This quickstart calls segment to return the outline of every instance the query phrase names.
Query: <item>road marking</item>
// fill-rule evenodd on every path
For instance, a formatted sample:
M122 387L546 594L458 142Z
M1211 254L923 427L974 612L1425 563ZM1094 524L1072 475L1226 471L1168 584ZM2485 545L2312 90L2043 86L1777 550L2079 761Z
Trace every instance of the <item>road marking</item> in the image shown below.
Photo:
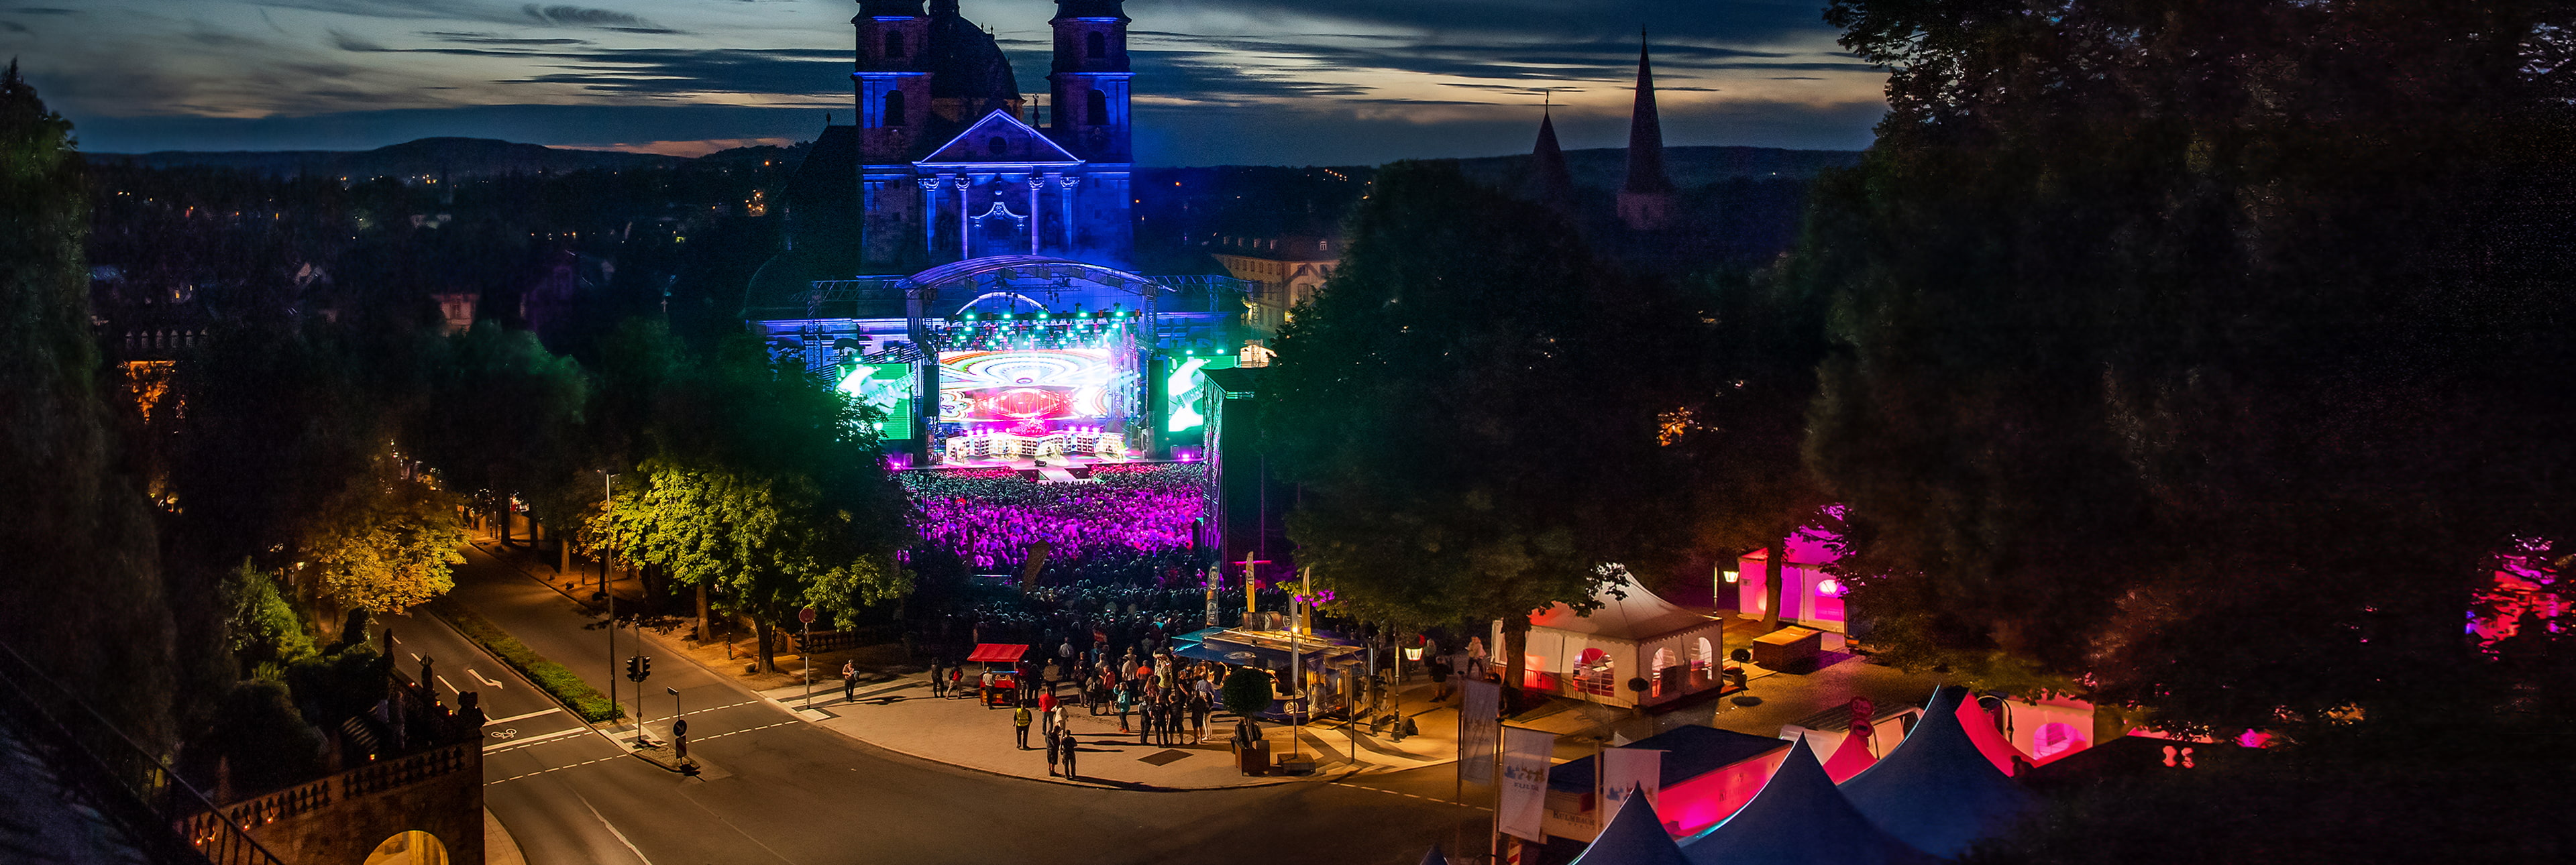
M1360 789L1401 796L1452 806L1489 811L1494 810L1488 806L1469 805L1464 803L1392 790L1338 781L1328 783L1352 789Z
M487 782L487 786L567 769L581 767L611 760L625 759L629 756L625 754L617 754L592 760L544 769L494 781Z
M691 737L695 741L702 741L782 726L799 723L802 719L799 719L737 730L719 734Z
M466 671L485 686L498 690L503 689L503 683L484 677L478 672L471 668L466 668Z
M554 707L538 711L490 720L485 723L490 724L508 723L535 717L556 713L564 711L561 707Z
M461 694L461 691L451 684L441 676L432 676L443 686L447 687L451 692Z
M515 738L511 741L484 747L484 753L491 754L506 750L513 750L559 740L586 732L590 729L586 727L575 727L523 738Z
M586 807L612 834L622 844L640 861L647 865L651 865L651 861L619 830L589 803L585 797L581 797L576 793L576 797L581 799Z

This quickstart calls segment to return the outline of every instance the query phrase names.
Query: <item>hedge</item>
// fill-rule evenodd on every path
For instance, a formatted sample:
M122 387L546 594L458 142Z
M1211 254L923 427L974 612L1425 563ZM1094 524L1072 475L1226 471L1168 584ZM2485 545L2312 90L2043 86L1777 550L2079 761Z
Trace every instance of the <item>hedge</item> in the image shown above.
M526 645L481 616L443 597L431 601L428 605L432 612L452 625L469 639L480 645L568 707L585 722L614 721L623 716L623 708L588 684L567 668L536 653Z

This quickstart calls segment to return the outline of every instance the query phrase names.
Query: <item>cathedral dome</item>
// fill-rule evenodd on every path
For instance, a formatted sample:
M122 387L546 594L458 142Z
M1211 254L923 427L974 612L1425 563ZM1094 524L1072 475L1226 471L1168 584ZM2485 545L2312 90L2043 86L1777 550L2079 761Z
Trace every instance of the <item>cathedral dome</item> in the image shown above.
M960 15L955 0L933 0L929 25L927 61L933 98L1018 100L1019 92L1013 71L993 37Z

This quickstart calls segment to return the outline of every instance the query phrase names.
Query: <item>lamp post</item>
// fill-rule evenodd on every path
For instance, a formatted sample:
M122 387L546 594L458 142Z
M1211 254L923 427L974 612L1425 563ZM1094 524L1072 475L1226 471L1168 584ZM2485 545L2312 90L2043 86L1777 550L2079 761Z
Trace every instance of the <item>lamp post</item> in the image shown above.
M604 594L609 588L609 555L603 532L603 537L598 549L600 581L601 590ZM602 470L603 480L603 514L613 507L613 478L617 475Z

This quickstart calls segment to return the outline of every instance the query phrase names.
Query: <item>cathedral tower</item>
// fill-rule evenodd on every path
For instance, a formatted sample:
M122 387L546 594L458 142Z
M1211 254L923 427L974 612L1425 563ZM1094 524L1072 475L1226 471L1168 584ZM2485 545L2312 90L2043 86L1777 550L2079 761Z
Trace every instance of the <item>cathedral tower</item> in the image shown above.
M1617 207L1620 218L1631 230L1646 231L1663 229L1671 222L1675 189L1665 172L1659 120L1649 57L1641 33L1641 45L1627 159L1626 178L1617 196Z
M1544 115L1532 153L1531 172L1527 194L1530 200L1568 216L1575 212L1575 193L1568 166L1552 123L1552 116Z
M1085 163L1082 188L1075 191L1074 244L1070 256L1124 267L1132 256L1132 115L1130 109L1130 62L1126 38L1130 19L1124 15L1122 0L1057 0L1058 13L1050 22L1053 29L1053 55L1050 74L1052 112L1048 136Z

